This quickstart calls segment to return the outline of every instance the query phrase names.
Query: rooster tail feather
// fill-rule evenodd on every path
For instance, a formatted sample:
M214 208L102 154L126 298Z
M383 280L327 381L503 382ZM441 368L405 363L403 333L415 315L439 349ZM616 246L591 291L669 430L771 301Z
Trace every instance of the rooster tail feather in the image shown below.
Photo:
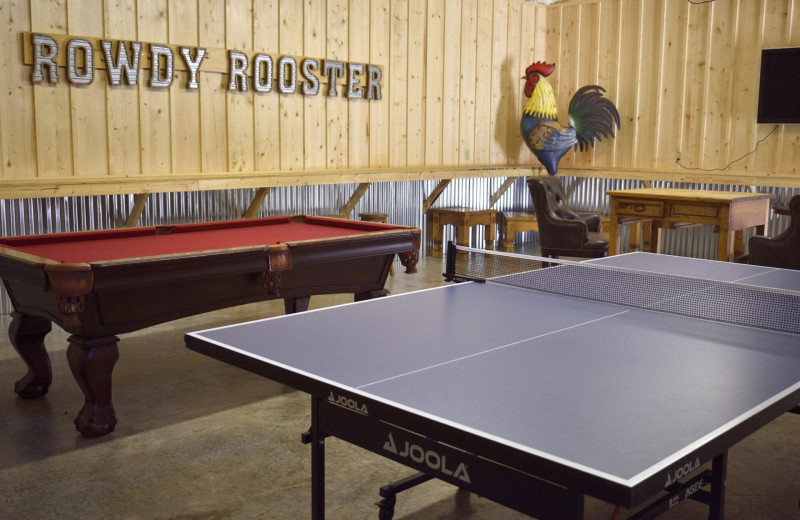
M614 137L614 126L620 129L620 116L618 110L611 100L603 96L604 88L597 85L588 85L579 89L572 98L569 105L569 113L570 125L575 128L578 141L574 146L582 151L594 145L595 139L600 140L604 137Z

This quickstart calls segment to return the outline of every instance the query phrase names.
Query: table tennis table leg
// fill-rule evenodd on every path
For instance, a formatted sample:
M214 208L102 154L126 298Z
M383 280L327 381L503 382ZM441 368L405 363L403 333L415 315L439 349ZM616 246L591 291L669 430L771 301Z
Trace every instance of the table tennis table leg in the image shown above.
M311 428L303 440L311 444L311 514L312 520L324 520L325 514L325 435L320 432L319 427L319 413L318 398L312 395L311 424Z
M723 453L715 457L712 462L712 468L711 485L709 509L709 520L724 520L724 511L725 493L727 473L728 452L726 449Z

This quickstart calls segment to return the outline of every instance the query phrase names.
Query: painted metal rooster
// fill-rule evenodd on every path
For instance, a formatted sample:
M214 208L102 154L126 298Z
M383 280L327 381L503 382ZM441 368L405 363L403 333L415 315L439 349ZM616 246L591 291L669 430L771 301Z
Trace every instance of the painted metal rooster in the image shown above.
M520 126L522 135L528 147L545 167L550 175L556 175L559 161L572 146L582 151L594 145L594 141L603 137L614 137L614 125L620 129L620 118L618 110L611 101L603 96L604 89L596 85L584 86L575 93L570 102L568 111L570 127L559 124L555 95L552 87L546 79L555 69L555 64L547 64L543 62L535 62L526 69L526 83L524 91L529 99L524 107Z

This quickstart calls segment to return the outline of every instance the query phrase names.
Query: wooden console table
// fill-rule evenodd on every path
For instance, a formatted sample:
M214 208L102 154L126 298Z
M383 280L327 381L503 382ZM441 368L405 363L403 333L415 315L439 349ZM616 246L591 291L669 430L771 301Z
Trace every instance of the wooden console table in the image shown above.
M606 192L610 199L609 255L617 254L619 250L619 236L618 229L621 222L632 217L645 221L645 235L653 237L646 246L652 252L660 252L660 239L661 229L688 223L714 226L719 236L717 260L727 261L742 254L744 247L744 230L755 226L757 234L765 234L768 226L770 203L770 196L765 194L702 190L649 188L647 189L617 190Z

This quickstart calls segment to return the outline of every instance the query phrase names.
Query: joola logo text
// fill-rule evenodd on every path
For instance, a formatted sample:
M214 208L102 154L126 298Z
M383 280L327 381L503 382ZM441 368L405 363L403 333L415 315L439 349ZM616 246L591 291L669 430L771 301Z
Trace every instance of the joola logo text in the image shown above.
M687 462L682 466L676 469L672 474L668 474L666 482L664 487L667 487L676 482L682 478L688 475L700 467L700 460L698 456L694 462L690 461Z
M467 483L471 482L465 463L458 463L453 470L453 466L448 466L448 461L445 455L442 455L432 450L426 450L418 445L407 442L402 443L402 450L398 450L397 445L393 437L392 433L388 433L388 438L384 445L384 450L402 458L406 458L420 464L424 464L430 469L458 479Z
M368 415L368 410L366 405L358 403L356 400L347 397L343 395L336 395L331 391L328 399L329 403L344 407L363 414Z

